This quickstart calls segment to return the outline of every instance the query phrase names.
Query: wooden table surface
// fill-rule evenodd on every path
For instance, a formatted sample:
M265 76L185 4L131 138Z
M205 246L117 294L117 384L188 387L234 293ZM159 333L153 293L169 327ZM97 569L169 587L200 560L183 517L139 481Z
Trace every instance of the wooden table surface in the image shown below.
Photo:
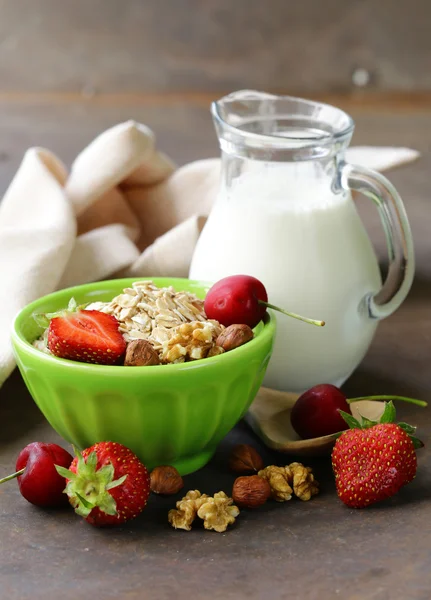
M135 521L115 530L96 530L67 510L59 512L39 510L22 500L15 481L0 487L0 597L10 600L50 599L84 597L132 600L144 598L278 599L411 600L431 599L431 452L428 445L420 451L418 477L389 502L361 511L347 509L337 499L328 458L309 461L322 484L321 494L310 502L269 503L257 511L244 511L236 526L224 534L195 530L191 532L174 531L167 523L167 512L176 499L152 498L146 511ZM424 154L419 162L389 174L402 195L411 221L416 247L417 275L409 298L395 315L381 323L368 355L345 387L348 394L391 393L415 396L431 402L431 202L429 196L431 164L431 106L428 101L411 104L404 102L359 102L341 98L335 100L351 112L357 123L354 144L401 145L415 147ZM158 135L160 147L179 163L218 154L206 96L137 97L133 96L83 99L78 96L20 97L0 96L0 193L5 190L28 145L43 145L57 153L67 163L101 130L119 121L132 118L150 125ZM26 444L34 440L62 442L37 409L16 371L0 390L0 476L13 471L17 453ZM225 468L226 455L235 442L250 442L260 449L269 463L284 464L283 455L266 451L244 423L240 423L224 440L212 462L201 471L185 478L187 487L213 492L222 489L229 491L234 478ZM383 263L385 259L383 235L372 205L364 198L359 207ZM399 415L419 425L419 435L428 443L431 431L431 409L400 407Z

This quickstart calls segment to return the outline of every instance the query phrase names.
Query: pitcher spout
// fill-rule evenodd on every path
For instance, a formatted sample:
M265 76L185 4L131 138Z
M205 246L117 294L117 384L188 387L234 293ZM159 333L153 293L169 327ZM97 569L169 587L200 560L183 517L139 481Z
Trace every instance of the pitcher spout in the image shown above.
M213 102L211 106L211 111L215 121L222 121L229 125L238 126L246 115L254 110L257 103L276 99L277 96L256 90L250 90L246 89L233 92Z
M336 107L299 98L287 96L280 96L256 90L240 90L227 95L214 102L211 107L214 123L222 150L230 153L239 152L243 156L248 153L250 158L292 161L316 159L335 154L348 144L353 133L354 123L350 116Z

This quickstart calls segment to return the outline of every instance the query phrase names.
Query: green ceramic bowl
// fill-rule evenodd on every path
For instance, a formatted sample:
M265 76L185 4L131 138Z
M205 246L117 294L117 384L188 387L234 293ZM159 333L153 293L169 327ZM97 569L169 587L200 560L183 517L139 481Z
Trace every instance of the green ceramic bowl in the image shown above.
M193 472L206 464L213 454L217 445L244 415L254 398L262 382L271 354L275 329L275 318L270 315L256 327L254 339L243 346L222 355L182 364L134 367L93 365L56 358L33 348L32 343L42 331L33 318L33 313L52 312L67 306L69 299L73 296L79 304L94 301L109 301L137 279L122 279L89 284L63 290L43 297L25 307L17 316L13 325L12 342L19 370L35 402L53 428L66 440L81 449L100 441L109 440L119 442L131 448L150 469L161 464L172 464L183 474ZM172 285L176 290L190 291L203 298L209 288L209 284L183 279L153 278L154 283L160 287Z

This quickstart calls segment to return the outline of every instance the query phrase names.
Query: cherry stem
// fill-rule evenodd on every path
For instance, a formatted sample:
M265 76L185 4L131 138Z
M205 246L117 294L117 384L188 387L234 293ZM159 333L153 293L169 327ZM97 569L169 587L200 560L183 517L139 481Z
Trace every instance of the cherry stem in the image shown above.
M276 306L272 304L259 299L258 303L272 309L282 313L288 316L307 323L313 325L320 326L320 327L325 325L325 321L311 319L307 318L295 313L287 311Z
M402 401L419 406L423 407L427 407L428 403L425 401L420 400L408 397L391 395L378 395L372 396L359 397L351 399L347 399L347 403L350 404L354 402L368 400L383 400L381 401L390 400L398 400Z
M13 479L23 474L25 470L25 468L22 469L4 478L0 479L0 484Z

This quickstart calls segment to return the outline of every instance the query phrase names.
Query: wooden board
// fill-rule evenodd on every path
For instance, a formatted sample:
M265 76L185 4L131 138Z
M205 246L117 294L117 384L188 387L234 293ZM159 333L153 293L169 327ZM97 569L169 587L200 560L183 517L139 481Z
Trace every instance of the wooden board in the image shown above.
M0 91L42 92L51 91L94 93L205 90L229 90L254 87L305 93L324 90L347 91L355 87L353 73L362 68L368 75L370 89L393 90L431 89L430 38L431 5L428 0L269 0L79 0L60 2L56 0L0 0Z

